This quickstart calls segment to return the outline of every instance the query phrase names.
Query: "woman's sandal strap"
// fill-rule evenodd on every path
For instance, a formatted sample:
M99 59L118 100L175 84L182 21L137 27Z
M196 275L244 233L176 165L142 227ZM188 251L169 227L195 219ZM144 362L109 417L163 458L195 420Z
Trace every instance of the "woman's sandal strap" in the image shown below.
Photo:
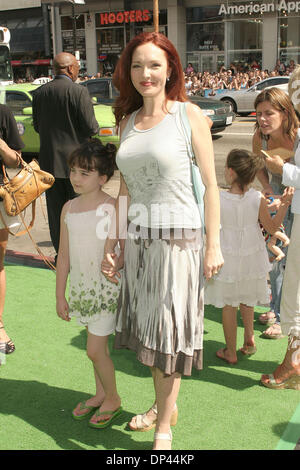
M172 441L172 435L171 431L168 433L155 433L154 435L154 439L157 440L167 440Z

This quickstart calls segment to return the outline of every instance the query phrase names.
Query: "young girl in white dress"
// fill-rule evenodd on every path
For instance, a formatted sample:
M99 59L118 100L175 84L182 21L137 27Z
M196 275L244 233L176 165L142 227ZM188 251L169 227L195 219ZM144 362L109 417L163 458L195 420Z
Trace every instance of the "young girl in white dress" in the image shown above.
M244 325L244 343L240 351L246 355L254 354L256 350L253 326L255 305L269 303L269 296L267 284L267 275L271 268L259 221L268 233L273 234L279 227L282 222L292 198L292 191L290 187L281 198L281 205L276 215L273 219L269 213L267 202L261 192L248 187L254 181L257 171L264 166L263 157L252 154L244 150L235 149L230 152L227 158L225 173L226 182L230 185L229 191L220 191L221 213L221 248L224 259L224 264L219 273L207 282L205 290L205 304L210 304L222 309L222 320L226 347L217 351L217 357L231 364L237 363L236 341L237 333L237 320L235 316L239 307Z
M79 196L64 205L61 216L61 229L56 278L56 308L58 316L64 320L69 321L71 316L76 316L80 324L85 326L87 330L87 354L93 364L96 386L96 394L86 401L77 405L72 414L74 419L81 420L93 414L88 425L97 428L105 428L121 413L121 401L117 392L114 365L109 355L108 346L108 339L115 329L117 302L119 294L119 285L110 283L101 272L100 268L106 236L105 227L109 227L114 208L115 200L102 190L102 186L110 179L114 172L116 146L109 144L103 146L99 139L92 139L88 142L83 144L71 154L69 161L70 171L70 181L75 191ZM66 284L69 275L69 302L65 299Z

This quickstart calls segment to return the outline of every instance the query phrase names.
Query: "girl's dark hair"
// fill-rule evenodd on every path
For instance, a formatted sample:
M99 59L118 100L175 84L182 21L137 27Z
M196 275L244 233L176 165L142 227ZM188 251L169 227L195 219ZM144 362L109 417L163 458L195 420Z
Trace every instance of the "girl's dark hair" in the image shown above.
M231 169L235 171L237 177L234 182L238 184L243 192L245 187L254 181L257 172L265 167L265 163L264 158L262 154L256 155L246 150L240 149L234 149L230 151L227 157L226 166Z
M107 175L107 182L112 177L116 168L115 160L116 152L116 146L109 143L104 146L98 138L92 138L78 147L71 153L68 160L68 164L70 168L77 166L88 171L97 170L100 176Z

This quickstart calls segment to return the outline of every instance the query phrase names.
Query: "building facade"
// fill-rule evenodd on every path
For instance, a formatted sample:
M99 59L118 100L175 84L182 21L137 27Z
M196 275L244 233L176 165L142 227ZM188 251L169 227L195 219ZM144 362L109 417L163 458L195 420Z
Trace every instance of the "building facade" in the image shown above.
M0 26L6 26L10 31L11 35L10 48L15 81L20 77L30 79L37 76L48 75L51 65L51 47L50 28L49 13L47 5L43 4L38 0L9 0L11 1L1 0L0 5Z
M227 69L232 64L246 68L254 64L263 69L273 70L278 59L287 65L291 59L300 64L300 2L284 0L226 0L159 0L159 30L167 35L177 48L184 67L190 62L197 71L218 71L223 64ZM15 13L26 4L28 10L39 9L39 17L43 19L44 49L41 49L41 39L38 49L41 55L47 55L46 32L46 19L48 14L51 35L51 56L61 51L78 52L82 65L90 75L100 72L112 72L123 48L133 36L140 32L153 30L153 0L85 0L85 5L71 5L67 0L1 0L0 20L14 9ZM12 53L15 53L12 41Z

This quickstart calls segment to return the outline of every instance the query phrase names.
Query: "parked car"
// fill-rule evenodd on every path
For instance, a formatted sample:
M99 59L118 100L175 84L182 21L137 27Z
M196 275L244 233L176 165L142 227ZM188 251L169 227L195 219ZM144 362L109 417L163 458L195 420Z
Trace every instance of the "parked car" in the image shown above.
M226 126L231 125L235 117L235 113L232 110L230 105L227 105L218 101L213 101L207 98L205 98L196 96L189 99L201 108L204 114L208 116L213 121L213 125L211 131L213 134L224 130ZM118 91L114 86L110 77L103 77L105 78L91 79L81 83L83 86L87 87L90 94L93 99L97 98L97 103L112 105L118 95Z
M19 132L25 145L24 149L22 151L23 154L30 153L38 153L40 145L39 136L35 131L33 127L32 116L32 93L41 85L25 84L18 84L14 85L0 86L0 104L6 104L12 111L16 120ZM118 148L119 142L119 138L116 131L115 124L115 119L112 110L110 106L100 105L96 104L94 107L95 116L100 127L99 136L104 144L108 142L114 143Z
M232 124L235 118L235 114L232 110L231 106L218 100L213 101L208 98L193 96L194 97L189 97L191 102L198 105L201 109L204 115L208 116L213 122L211 133L214 134L221 132L228 126Z
M104 77L97 79L92 79L81 82L80 84L88 88L89 93L91 97L97 99L97 103L102 104L112 105L119 94L118 90L114 86L112 82L112 78L108 77Z
M254 107L254 103L256 98L260 92L266 88L276 87L282 89L288 94L288 88L289 76L278 76L274 77L271 77L261 81L247 89L239 90L227 90L213 97L208 98L211 100L220 100L227 103L231 108L233 112L242 115L247 115L255 111Z

